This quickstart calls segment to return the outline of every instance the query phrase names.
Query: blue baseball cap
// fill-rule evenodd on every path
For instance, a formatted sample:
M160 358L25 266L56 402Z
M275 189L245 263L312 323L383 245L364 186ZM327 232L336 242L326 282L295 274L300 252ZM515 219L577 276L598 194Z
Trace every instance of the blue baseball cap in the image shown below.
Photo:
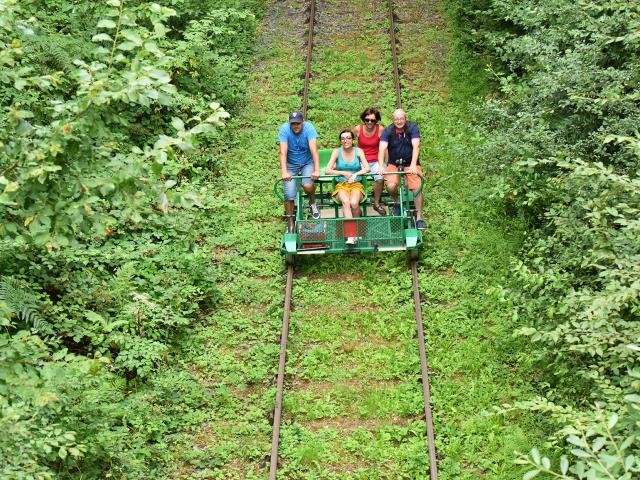
M302 112L298 111L294 111L289 114L289 123L294 123L303 122L303 116Z

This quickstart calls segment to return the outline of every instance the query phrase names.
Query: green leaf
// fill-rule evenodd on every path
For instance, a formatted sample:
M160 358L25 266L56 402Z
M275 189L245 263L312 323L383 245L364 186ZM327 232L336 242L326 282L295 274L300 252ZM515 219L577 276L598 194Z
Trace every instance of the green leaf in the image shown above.
M77 457L81 456L82 455L81 451L77 448L75 447L71 447L70 449L69 447L69 452L72 456Z
M97 324L104 325L105 321L103 317L99 314L95 312L91 311L85 311L85 316L89 321L94 323Z
M614 414L613 413L609 419L609 421L607 424L607 428L610 430L617 425L615 424L618 423L618 415L619 414L615 413Z
M183 121L179 118L177 117L173 117L171 123L174 128L179 131L185 130L184 129L184 125Z
M106 182L99 187L99 192L104 196L105 196L114 191L116 188L115 184L111 182Z
M534 463L537 465L541 464L540 463L540 456L539 452L537 448L533 448L531 451L531 455Z
M118 25L113 21L109 19L103 19L98 22L97 27L98 28L115 29Z
M15 132L19 135L23 135L27 134L33 130L33 125L27 121L23 119L21 119Z
M628 455L625 459L624 463L625 467L625 470L630 470L634 464L635 462L635 457L632 455Z
M537 476L537 475L542 472L539 470L531 470L523 475L523 480L529 480Z
M66 355L68 350L65 348L63 348L63 349L56 352L52 355L52 359L55 361L58 361L63 359Z
M4 190L4 193L9 193L17 191L19 188L19 184L16 182L9 182L6 186Z
M112 42L113 40L111 36L105 33L100 33L95 35L91 38L92 42L98 42L105 41Z
M119 44L118 43L117 49L125 51L129 51L133 50L137 46L134 42L128 41L127 41Z
M571 452L574 456L581 458L591 458L591 455L587 452L581 449L572 449Z
M133 43L137 46L142 46L143 42L141 37L140 36L136 31L132 30L123 30L121 33L122 36Z
M560 470L563 475L567 473L568 471L569 466L569 462L566 456L564 455L562 455L560 461Z
M145 50L149 52L157 55L162 53L155 42L151 41L146 41L143 46Z
M596 452L602 449L602 448L606 443L606 438L602 437L598 437L593 443L592 445L592 449L595 453Z
M567 441L572 444L580 447L584 447L587 445L585 441L574 435L569 435L571 436L567 437Z

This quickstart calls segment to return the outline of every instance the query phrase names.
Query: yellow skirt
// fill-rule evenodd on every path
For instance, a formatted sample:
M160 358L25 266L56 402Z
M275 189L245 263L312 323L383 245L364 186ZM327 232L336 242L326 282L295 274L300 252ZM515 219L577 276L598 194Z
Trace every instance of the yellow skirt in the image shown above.
M336 198L339 192L344 191L350 196L355 191L359 191L364 199L365 193L364 188L361 182L356 182L352 183L346 182L338 182L332 195L333 198Z

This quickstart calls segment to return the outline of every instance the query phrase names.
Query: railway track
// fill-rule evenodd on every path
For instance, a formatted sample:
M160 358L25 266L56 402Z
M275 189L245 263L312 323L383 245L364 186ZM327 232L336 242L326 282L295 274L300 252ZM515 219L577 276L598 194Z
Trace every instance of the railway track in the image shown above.
M412 274L413 297L415 308L415 318L420 359L428 453L429 457L429 475L431 480L438 479L437 458L435 448L435 437L431 406L429 376L425 345L418 272L416 259L412 258L410 262ZM280 349L278 374L276 384L276 395L273 419L273 429L269 476L269 480L275 480L277 476L279 447L284 391L285 372L294 271L294 265L290 264L287 268L287 278L286 282L283 320L280 338ZM316 0L310 0L309 5L309 14L305 76L302 103L302 112L306 119L307 115L313 48L314 21L316 13ZM388 12L390 28L390 45L393 65L394 85L396 96L396 108L402 108L402 102L398 61L394 5L392 0L388 0Z

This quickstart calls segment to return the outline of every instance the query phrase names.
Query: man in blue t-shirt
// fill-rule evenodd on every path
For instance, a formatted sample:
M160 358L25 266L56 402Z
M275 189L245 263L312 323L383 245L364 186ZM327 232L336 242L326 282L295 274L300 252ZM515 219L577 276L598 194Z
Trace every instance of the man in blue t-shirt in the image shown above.
M318 180L320 173L320 163L317 142L317 131L311 122L305 122L302 113L298 111L292 111L289 116L289 122L282 125L278 133L278 140L280 147L280 160L285 198L285 215L289 222L290 231L294 224L294 202L297 191L297 182L291 177L303 175L302 186L309 198L309 208L311 215L314 219L320 218L320 213L315 200L315 187L314 180Z
M392 113L393 123L385 128L380 137L379 151L378 156L379 172L385 174L385 183L390 194L395 200L391 215L400 216L400 206L398 202L398 191L399 175L392 174L399 171L404 171L408 173L407 177L409 189L415 192L420 188L422 171L419 160L420 141L421 141L419 129L416 123L407 121L406 111L398 109ZM421 230L427 227L423 218L422 193L413 197L416 209L416 228ZM384 167L384 158L388 152L388 165Z

